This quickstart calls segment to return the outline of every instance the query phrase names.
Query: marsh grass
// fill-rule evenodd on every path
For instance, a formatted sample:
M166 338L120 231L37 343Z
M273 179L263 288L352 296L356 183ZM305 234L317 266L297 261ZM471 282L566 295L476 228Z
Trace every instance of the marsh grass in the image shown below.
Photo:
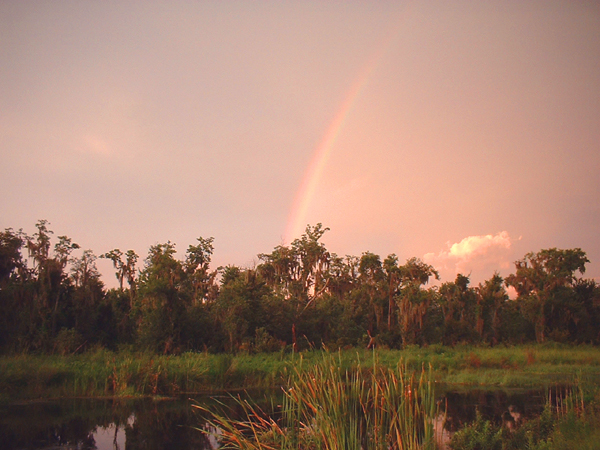
M93 397L112 396L121 397L178 395L184 393L200 393L217 390L243 388L268 388L281 383L288 363L275 355L214 355L202 353L187 353L175 356L163 355L141 352L134 353L128 352L114 353L103 349L86 354L69 356L53 355L21 355L0 357L0 392L6 399L15 398Z
M299 365L305 368L321 364L325 350L305 351L301 356L288 353L243 354L231 355L226 354L186 353L176 356L160 355L144 352L122 351L117 353L101 349L80 355L21 355L0 357L0 398L22 398L90 396L136 396L173 395L221 390L267 388L280 386L296 373ZM401 359L406 370L419 371L422 366L431 367L433 377L437 382L470 386L521 387L544 387L579 376L598 383L600 379L600 349L590 346L566 346L549 344L515 347L482 347L458 346L453 348L436 345L425 347L410 346L403 350L377 350L375 354L380 367L394 369ZM336 354L336 364L343 373L355 371L361 364L374 358L371 350L355 349L342 351Z
M279 412L272 411L268 414L247 399L237 398L237 402L243 412L241 419L233 419L227 410L218 412L210 411L200 405L195 406L211 417L209 429L220 430L220 438L225 448L258 449L417 449L434 448L433 437L433 420L436 414L436 407L430 373L423 369L419 372L410 371L402 361L393 369L380 364L375 357L367 367L359 363L352 369L345 368L345 361L341 354L333 355L325 353L320 361L308 363L303 359L298 362L285 385L283 401Z

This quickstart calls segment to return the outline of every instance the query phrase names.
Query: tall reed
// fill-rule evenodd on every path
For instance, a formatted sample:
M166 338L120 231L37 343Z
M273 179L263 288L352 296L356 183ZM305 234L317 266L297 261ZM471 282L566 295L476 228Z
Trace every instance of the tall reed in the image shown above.
M242 420L232 420L224 413L212 413L202 406L197 407L212 414L210 425L221 432L221 438L225 448L260 449L284 449L369 450L392 449L405 450L434 448L433 421L436 411L433 389L429 373L423 369L418 373L407 370L402 361L393 369L381 367L375 359L368 367L358 365L350 369L343 369L341 359L327 353L321 362L307 368L303 367L302 361L295 367L284 390L284 397L279 415L269 415L246 400L238 398L238 403L243 411Z

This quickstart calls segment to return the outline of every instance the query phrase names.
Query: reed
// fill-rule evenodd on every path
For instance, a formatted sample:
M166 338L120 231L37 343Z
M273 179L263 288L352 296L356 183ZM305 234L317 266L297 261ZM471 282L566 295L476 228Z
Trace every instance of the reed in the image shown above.
M195 406L212 417L209 429L219 429L224 448L259 449L324 449L328 450L349 449L363 449L367 450L392 449L405 450L434 448L433 420L436 414L436 407L430 373L423 369L419 372L411 371L401 362L393 369L380 365L374 357L372 363L366 366L359 364L353 369L343 368L342 356L325 353L321 361L307 368L302 360L296 364L285 388L280 412L268 414L245 398L237 397L237 403L243 412L241 420L231 419L227 411L212 412L199 405Z
M113 352L103 349L96 349L87 353L75 355L0 355L0 399L83 396L125 396L178 395L184 393L213 392L217 390L272 388L283 384L302 367L310 368L320 365L327 352L323 350L315 350L302 353L302 359L296 354L279 353L261 354L235 354L185 353L177 356L128 351ZM592 346L577 346L567 347L554 344L516 347L499 347L490 348L466 346L448 347L438 346L420 347L412 346L402 350L376 350L378 369L391 368L395 370L399 360L403 361L403 371L418 372L422 366L431 367L433 377L440 383L477 386L528 387L550 386L578 376L595 384L600 384L600 349ZM336 354L336 365L342 373L357 371L362 362L371 360L374 352L363 349L343 350Z

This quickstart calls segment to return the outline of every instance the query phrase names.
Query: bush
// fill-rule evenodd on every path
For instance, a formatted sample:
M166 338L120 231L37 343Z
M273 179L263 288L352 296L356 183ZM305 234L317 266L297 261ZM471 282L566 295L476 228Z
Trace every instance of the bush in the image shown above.
M502 428L491 423L490 421L483 419L479 411L477 411L477 418L473 423L456 432L453 436L450 445L453 450L502 450L502 442L503 432Z
M56 352L63 356L68 354L72 354L79 350L84 344L84 340L80 333L74 329L70 329L62 328L58 334L55 339L54 345Z
M282 350L285 346L285 342L279 340L270 335L264 327L260 327L255 330L254 347L254 351L258 353L262 353L277 352Z

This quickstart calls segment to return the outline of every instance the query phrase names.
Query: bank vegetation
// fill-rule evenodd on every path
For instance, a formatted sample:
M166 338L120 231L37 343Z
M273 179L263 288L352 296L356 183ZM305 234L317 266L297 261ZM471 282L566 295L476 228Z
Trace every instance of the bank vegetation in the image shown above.
M306 227L306 232L288 246L279 245L269 253L258 254L259 264L252 268L231 266L212 268L213 238L201 238L187 248L184 259L178 259L174 242L152 245L142 263L134 250L111 249L98 256L112 261L119 287L107 290L96 267L97 256L90 250L84 250L67 236L54 237L47 221L38 221L34 235L10 229L0 232L0 354L73 355L105 349L114 352L149 352L160 355L179 355L188 352L217 354L298 352L325 346L332 350L354 348L402 349L412 346L461 345L506 346L548 342L597 345L600 341L600 286L592 279L583 278L588 260L582 249L544 249L515 261L515 271L504 279L496 273L474 287L466 274L458 274L455 279L433 286L431 281L440 277L434 267L414 257L402 263L394 253L384 258L367 251L358 256L339 256L327 250L321 239L328 229L320 225ZM514 289L517 298L509 299L508 288Z

